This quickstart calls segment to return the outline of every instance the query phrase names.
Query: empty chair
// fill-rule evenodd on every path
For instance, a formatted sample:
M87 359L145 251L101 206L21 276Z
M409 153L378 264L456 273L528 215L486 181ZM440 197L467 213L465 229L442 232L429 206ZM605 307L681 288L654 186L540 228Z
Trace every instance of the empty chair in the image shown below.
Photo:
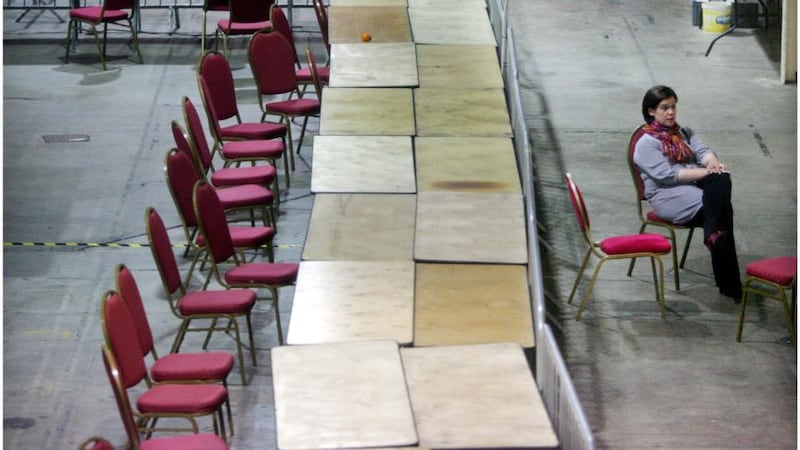
M296 70L296 76L297 82L303 86L303 94L307 85L314 83L311 74L310 62L305 68L301 64L296 49L296 44L291 26L283 10L279 5L276 4L271 7L270 14L270 20L272 24L273 30L279 33L285 37L294 51L294 59ZM319 67L318 72L320 80L324 83L328 83L330 75L329 67Z
M299 266L297 263L269 263L245 262L236 254L222 205L216 191L208 183L198 182L195 186L193 200L195 212L200 230L205 239L211 258L211 272L206 280L206 287L213 276L219 284L227 288L243 287L248 288L264 288L270 291L275 318L279 343L283 345L283 337L279 311L278 288L294 284L296 280Z
M216 52L207 52L201 59L198 71L198 83L201 96L208 119L210 131L215 142L212 154L221 149L223 143L228 141L280 139L286 149L287 126L282 123L242 122L238 107L234 80L229 63L225 56ZM290 165L294 171L294 162L293 155L289 151Z
M251 35L256 32L263 30L269 30L272 26L269 20L269 12L271 7L275 0L229 0L228 12L230 17L219 21L215 33L215 52L218 48L218 34L222 34L223 40L223 50L226 55L229 53L228 36L237 35Z
M649 210L645 213L644 205L647 201L644 192L644 183L639 169L632 158L638 141L644 134L644 124L633 131L630 137L626 153L628 166L633 182L635 190L638 216L641 222L640 233L644 232L646 228L651 226L663 228L666 232L672 246L672 253L675 289L680 291L680 278L679 269L684 268L685 263L695 228L702 226L682 225L669 222L657 216L653 210ZM678 248L676 236L676 230L689 230L680 261L678 263ZM632 259L629 266L628 275L631 275L636 259Z
M70 19L68 23L68 30L66 50L66 60L68 64L74 34L76 40L80 24L85 24L91 27L103 69L106 70L106 63L105 59L107 39L107 29L109 24L124 26L130 29L132 38L133 47L137 54L140 63L144 62L139 48L136 29L133 25L131 19L139 10L138 0L104 0L100 6L92 6L73 8L69 11ZM97 26L103 24L103 36L102 47L99 41Z
M227 450L228 446L224 440L214 434L207 433L160 437L144 440L139 430L131 403L117 362L109 348L105 344L102 348L102 357L106 373L110 382L126 434L129 440L129 447L135 450L164 450L187 449L220 450ZM94 437L93 447L88 447L94 450L103 450L114 449L107 440L99 441ZM104 447L107 443L111 447Z
M196 264L205 254L205 242L203 237L198 234L198 227L192 200L194 185L202 179L197 173L193 165L187 156L173 148L165 157L165 174L169 190L182 224L187 243L187 247L184 257L192 250L196 252L186 277L187 285L191 278ZM269 226L230 226L230 233L236 249L253 249L266 248L269 260L272 261L274 257L272 242L276 232L274 228ZM235 193L235 191L227 191L225 195Z
M298 140L297 148L298 153L302 147L303 140L310 116L319 115L321 104L319 98L289 98L282 100L265 100L277 96L289 96L294 93L299 94L294 62L296 57L294 49L282 34L274 32L260 32L253 35L248 46L248 55L257 90L259 104L263 113L262 122L269 115L279 116L288 129L289 153L293 144L291 126L291 119L295 117L303 117L300 136Z
M232 187L246 185L259 185L273 192L273 209L277 210L279 195L277 179L277 173L273 165L238 167L226 167L216 170L213 165L213 161L204 136L197 136L200 145L205 145L202 151L194 143L189 134L177 121L172 121L171 126L177 149L189 157L194 166L199 177L208 181L216 187ZM278 214L276 210L272 215L273 219Z
M269 167L251 168L244 167L245 170L218 170L213 167L213 154L207 140L200 116L195 106L187 96L182 98L182 108L190 144L197 161L203 172L207 173L211 172L211 183L219 186L241 184L240 180L247 179L251 180L255 177L266 177L271 173L277 178L276 161L284 155L285 150L281 142L277 140L254 140L223 142L220 153L225 163L225 168L232 166L240 167L241 163L246 162L253 164L260 161L268 162ZM283 157L286 188L290 187L288 160ZM277 182L275 178L273 189L276 196L276 205L280 204L280 197Z
M598 242L592 239L589 216L581 192L568 172L565 178L570 198L578 223L585 241L589 246L572 288L568 301L571 304L589 261L592 255L596 256L599 260L581 301L577 315L576 320L580 320L584 309L589 299L601 267L606 261L616 259L628 259L642 257L650 258L652 268L656 297L659 304L661 317L664 317L665 310L664 301L663 266L660 256L671 252L671 242L665 237L659 234L651 234L643 233L631 235L623 235L606 238ZM658 265L658 274L655 272Z
M153 384L149 376L142 354L134 321L121 295L114 291L108 291L101 297L101 326L105 340L105 346L110 352L115 362L115 370L118 374L121 382L119 387L127 396L127 390L144 383L148 388L137 397L136 403L139 428L148 435L155 431L184 431L199 432L197 418L207 416L212 418L215 432L225 438L225 431L223 406L228 397L227 390L219 384ZM189 428L155 428L157 420L164 417L181 418L189 422ZM112 383L115 392L118 387Z
M232 332L236 343L242 384L246 383L243 352L238 319L243 318L247 329L252 360L254 367L256 363L255 349L251 321L251 314L256 298L256 292L247 289L188 291L188 284L181 281L181 277L166 228L161 218L154 208L147 208L145 214L146 230L152 254L162 281L164 292L169 302L171 312L182 321L170 352L176 353L179 351L186 334L190 332L208 332L203 348L205 349L213 331ZM211 319L212 325L205 327L191 327L193 320ZM221 319L227 322L224 327L218 327L217 322Z
M153 361L150 370L150 379L156 383L221 383L227 390L227 378L234 366L234 358L229 352L170 353L159 359L151 329L137 283L130 270L123 264L118 264L115 270L116 289L123 299L133 319L143 357L151 354ZM230 398L225 398L231 436L234 434L233 418L230 405Z
M737 335L737 342L741 342L742 333L744 322L746 305L750 294L760 295L764 298L776 299L782 303L788 327L791 335L792 343L796 348L796 334L794 324L793 308L796 298L796 292L795 288L797 269L797 258L793 256L782 256L762 259L748 264L746 268L747 279L743 285L740 314ZM786 293L787 289L792 291L792 305L790 306Z

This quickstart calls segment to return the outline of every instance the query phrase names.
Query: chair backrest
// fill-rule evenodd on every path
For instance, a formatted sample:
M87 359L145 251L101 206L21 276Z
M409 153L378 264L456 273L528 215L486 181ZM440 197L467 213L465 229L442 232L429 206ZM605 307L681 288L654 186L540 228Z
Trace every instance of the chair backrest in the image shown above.
M194 145L193 146L188 132L175 119L171 123L171 128L176 147L180 153L187 155L192 163L198 176L201 177L205 177L207 168L197 152Z
M282 34L275 32L257 32L251 37L248 47L248 56L259 96L259 102L262 102L261 95L277 95L291 93L297 89L297 81L294 61L295 57L294 52L290 44Z
M213 169L213 159L211 150L208 144L200 116L192 101L188 97L184 96L182 100L182 109L187 129L186 129L189 140L190 147L196 160L199 160L203 172L207 174L210 169Z
M230 23L251 23L268 21L270 8L275 2L275 0L229 0Z
M214 188L208 183L201 181L195 185L193 199L194 208L201 234L205 237L205 243L211 256L212 264L222 263L235 256L235 249L230 235L230 231L223 207Z
M284 36L289 43L294 53L294 61L296 66L300 68L299 58L296 49L296 45L291 26L282 8L279 5L275 4L270 8L270 21L272 25L272 29Z
M103 8L103 12L113 10L130 10L134 11L138 9L138 0L104 0L102 6Z
M181 219L188 234L190 228L197 227L197 221L194 211L192 202L193 188L195 183L201 179L197 174L194 165L188 156L174 148L167 152L165 156L165 173L167 180L167 184Z
M572 179L571 174L567 173L565 177L568 193L569 191L570 200L580 228L589 245L593 245L593 241L591 237L589 216L587 211L583 197L577 185Z
M324 44L327 52L330 56L330 46L328 30L328 18L326 10L322 0L313 0L313 6Z
M125 389L135 386L147 377L147 369L142 354L136 327L133 319L125 303L120 294L114 291L108 291L101 297L101 323L107 347L113 354L122 384Z
M128 394L124 384L115 358L112 351L104 344L101 352L105 370L112 388L123 425L131 446L134 449L139 449L140 439L138 427L136 423Z
M158 357L155 352L154 341L151 329L141 297L140 291L131 271L123 264L118 264L115 270L116 290L121 296L133 320L136 329L142 356L145 357L148 353L152 353L154 357Z
M205 0L203 7L203 12L210 11L225 11L229 10L229 0Z
M206 110L209 115L209 122L213 122L219 127L219 122L234 118L239 119L239 114L234 81L231 69L228 61L222 53L210 51L204 54L200 62L198 70L198 82L200 91Z
M180 273L167 230L162 219L154 207L148 207L145 212L145 222L146 232L151 251L159 273L161 278L165 293L170 300L171 308L173 305L171 300L173 294L183 289L182 281Z
M637 208L640 220L643 222L647 220L644 214L643 202L646 202L644 183L639 169L634 160L634 154L636 146L640 138L645 134L644 129L644 125L640 125L631 133L628 144L626 155L630 176L631 175L635 190Z
M311 51L310 47L306 47L306 54L309 65L309 69L317 97L321 104L322 99L323 89L323 83L319 73L317 63L312 51Z

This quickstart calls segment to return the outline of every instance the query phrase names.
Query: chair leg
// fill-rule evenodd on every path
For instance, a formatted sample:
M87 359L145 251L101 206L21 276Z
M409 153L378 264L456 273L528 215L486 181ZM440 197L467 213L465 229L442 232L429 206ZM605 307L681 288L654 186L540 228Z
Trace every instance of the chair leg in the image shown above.
M591 297L591 293L594 285L598 276L600 270L606 259L600 259L593 273L593 275L588 285L580 303L578 312L576 318L578 322L581 318L582 314L588 302Z
M184 339L189 326L191 322L191 319L184 319L181 324L176 334L176 336L170 351L170 353L178 353Z
M130 18L128 20L128 24L131 30L133 45L139 60L139 64L143 64L143 57L140 50L138 43L138 34L136 28L132 22Z
M69 63L70 50L72 45L72 41L73 31L77 34L76 23L74 19L70 19L68 23L68 29L66 49L65 59L65 63ZM76 40L77 42L77 35ZM72 29L75 28L75 30Z
M301 133L298 142L297 152L299 155L302 148L304 137L309 119L309 116L305 116L304 119L301 130Z
M249 338L251 358L252 360L253 366L257 366L256 352L253 333L252 329L251 316L249 312L246 316L247 330Z
M792 345L796 348L796 338L795 329L793 323L793 317L791 309L787 298L785 289L781 288L780 291L780 299L783 305L785 316L787 321L787 325L789 329L792 341Z
M207 350L208 345L210 341L211 336L216 328L216 325L218 321L216 317L212 319L212 322L208 329L206 337L202 346L202 350Z
M656 297L660 310L660 315L662 319L665 317L665 288L663 263L660 257L654 256L651 259L651 264L656 292ZM658 276L656 272L656 264L658 267Z
M748 278L745 282L742 288L742 296L740 312L739 317L739 321L737 333L737 342L741 342L741 338L743 327L746 306L749 294L749 287L753 279Z
M225 405L229 421L229 426L231 431L230 433L232 437L235 434L231 408L230 403L230 397L228 394L225 401ZM227 378L222 381L223 386L228 393L228 389Z
M578 272L576 279L574 283L570 294L568 298L568 304L572 303L573 299L581 280L585 270L588 264L589 259L591 255L591 248L586 254L584 258L581 266Z

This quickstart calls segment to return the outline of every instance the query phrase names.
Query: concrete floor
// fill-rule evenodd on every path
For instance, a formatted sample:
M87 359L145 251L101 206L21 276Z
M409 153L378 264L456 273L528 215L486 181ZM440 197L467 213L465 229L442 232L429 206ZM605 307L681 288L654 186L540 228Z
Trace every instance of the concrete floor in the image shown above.
M585 195L596 236L638 230L631 183L623 157L629 132L641 122L639 107L644 90L655 84L671 84L680 96L679 122L693 127L734 171L737 240L741 267L762 257L797 253L797 154L796 85L780 85L774 32L740 30L718 41L707 58L703 54L714 36L691 26L689 2L509 0L510 20L517 40L523 101L533 142L549 322L557 329L564 355L599 448L797 448L797 377L795 349L781 341L788 333L778 303L761 301L750 308L742 344L734 342L738 309L714 289L708 254L698 238L692 245L679 292L667 284L667 319L659 320L646 265L640 264L630 279L623 263L606 265L581 323L573 320L578 308L565 302L584 249L563 186L563 172L571 172ZM198 11L182 11L180 33L168 37L165 9L143 14L142 49L146 64L134 64L123 45L109 46L109 71L101 72L91 41L83 37L79 55L66 66L63 61L65 26L49 13L15 22L18 11L4 11L4 203L3 314L4 448L70 449L90 435L104 435L120 447L126 442L98 354L102 338L97 314L100 294L113 286L113 266L122 262L131 267L143 293L160 352L167 352L178 324L167 308L149 249L132 246L68 247L9 245L22 242L144 243L144 207L153 205L162 213L176 243L180 241L179 222L163 179L162 156L173 145L169 121L180 118L179 101L184 94L200 104L193 70L199 56ZM233 449L275 448L269 349L276 344L273 312L260 304L254 317L259 367L247 367L253 381L243 388L232 378L231 394L237 426ZM277 260L299 261L312 201L308 190L312 148L308 140L280 209ZM241 42L232 56L244 116L258 118L256 97ZM310 10L297 13L301 45L308 42L322 55ZM87 134L89 143L45 143L42 135ZM285 324L290 320L292 289L282 289L281 316ZM217 336L211 347L232 349L231 341ZM198 341L189 341L184 348L199 348Z

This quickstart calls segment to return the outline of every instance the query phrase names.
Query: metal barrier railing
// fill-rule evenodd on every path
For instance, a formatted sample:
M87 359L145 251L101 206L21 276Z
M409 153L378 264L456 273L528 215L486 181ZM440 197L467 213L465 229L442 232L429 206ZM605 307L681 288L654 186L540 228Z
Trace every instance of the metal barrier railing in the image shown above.
M571 450L595 450L595 444L592 433L581 407L566 366L561 355L550 326L545 324L537 335L536 356L537 373L536 378L544 403L548 411L553 426L559 439L560 448Z
M498 47L504 49L503 68L507 99L514 140L514 146L524 195L528 241L528 278L536 340L536 352L535 377L551 421L559 440L560 448L568 450L594 450L595 446L593 436L550 326L545 323L545 306L540 252L539 251L533 173L532 148L525 119L519 83L516 47L512 28L506 26L502 47L498 41ZM490 4L495 3L495 13L505 15L507 9L499 4L500 0L489 0Z

